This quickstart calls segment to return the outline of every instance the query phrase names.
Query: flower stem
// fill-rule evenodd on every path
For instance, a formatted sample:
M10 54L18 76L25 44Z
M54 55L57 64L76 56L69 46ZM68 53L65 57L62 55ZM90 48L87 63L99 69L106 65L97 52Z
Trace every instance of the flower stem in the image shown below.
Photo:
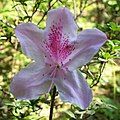
M54 86L51 97L51 101L50 110L49 120L52 120L53 112L54 104L56 91L56 87Z

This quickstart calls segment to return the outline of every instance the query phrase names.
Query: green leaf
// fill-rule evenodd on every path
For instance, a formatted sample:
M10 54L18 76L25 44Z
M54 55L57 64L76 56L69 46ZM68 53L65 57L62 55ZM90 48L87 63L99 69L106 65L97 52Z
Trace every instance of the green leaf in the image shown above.
M110 29L114 31L120 31L120 26L117 24L113 22L110 22L109 25L110 25Z
M111 56L109 52L104 52L103 55L104 58L107 59L111 58Z
M115 50L119 50L120 52L120 46L114 46L113 50L114 49Z
M68 115L72 118L76 119L76 118L73 112L69 111L65 111L66 114Z

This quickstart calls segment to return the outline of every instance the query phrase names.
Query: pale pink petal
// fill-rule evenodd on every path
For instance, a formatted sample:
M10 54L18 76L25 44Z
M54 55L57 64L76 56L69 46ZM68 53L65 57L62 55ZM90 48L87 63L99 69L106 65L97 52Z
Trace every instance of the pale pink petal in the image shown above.
M49 77L50 71L47 67L45 68L40 68L36 67L36 64L32 64L30 65L26 68L25 68L19 72L19 73L15 75L11 83L10 88L12 94L18 99L24 99L22 100L26 99L30 100L32 99L36 99L42 94L49 92L50 88L51 88L51 84L52 84Z
M52 32L50 31L56 32L56 30L58 31L57 34L57 36L59 32L60 34L62 30L62 32L63 36L67 37L71 41L75 40L77 36L77 26L70 11L66 8L62 7L59 7L61 8L51 10L48 12L48 16L46 26L46 32Z
M47 23L45 31L45 40L44 42L46 51L49 53L53 61L58 63L59 65L70 53L71 55L71 52L74 48L73 44L72 46L71 43L72 41L76 40L77 36L77 27L74 20L72 15L67 8L61 8L63 7L56 9L52 10L51 9L48 13Z
M87 108L90 103L92 100L92 92L90 88L88 86L84 78L80 73L76 71L70 72L69 71L66 73L65 73L61 71L60 73L59 71L58 79L57 79L54 81L56 86L57 86L58 91L62 100L68 102L70 102L79 106L83 109Z
M107 38L105 34L101 31L97 29L89 29L85 30L79 33L78 38L77 36L77 41L73 43L75 47L75 49L72 53L72 54L69 55L67 59L63 62L64 66L65 66L70 70L72 71L73 70L80 66L82 66L88 63L92 58L98 51L102 45L106 42Z
M37 61L38 63L38 60L41 65L44 63L43 51L42 50L42 45L41 45L43 40L44 32L41 30L35 25L31 23L23 23L19 25L18 25L15 30L15 33L21 45L22 49L22 50L24 53L25 54L29 57Z

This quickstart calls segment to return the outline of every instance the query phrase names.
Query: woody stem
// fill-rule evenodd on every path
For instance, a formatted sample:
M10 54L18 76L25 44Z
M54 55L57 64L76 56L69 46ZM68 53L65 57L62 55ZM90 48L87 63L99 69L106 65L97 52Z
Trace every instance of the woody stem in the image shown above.
M51 97L51 101L50 108L49 120L52 120L53 115L53 111L55 98L56 91L56 87L54 86Z

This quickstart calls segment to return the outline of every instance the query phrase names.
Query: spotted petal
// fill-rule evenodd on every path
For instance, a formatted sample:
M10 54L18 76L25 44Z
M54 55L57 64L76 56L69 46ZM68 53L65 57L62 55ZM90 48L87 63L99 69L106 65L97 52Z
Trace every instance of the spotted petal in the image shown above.
M19 25L18 25L15 30L15 33L21 45L22 49L22 50L24 53L25 54L31 58L35 60L43 65L44 61L43 56L43 52L41 48L41 44L43 40L43 38L44 32L41 30L35 25L31 23L23 23Z
M51 82L49 78L49 74L50 72L47 67L45 68L38 68L37 64L34 63L28 66L28 67L23 69L16 75L14 77L11 83L10 89L13 95L18 99L27 99L31 100L32 99L36 99L42 94L49 92L51 86Z
M46 36L46 40L45 42L46 46L44 47L46 47L49 54L50 54L54 61L60 64L70 53L71 55L71 51L75 48L71 44L72 41L76 40L77 36L77 27L75 23L72 15L67 8L60 8L56 9L49 11L47 21L47 26L45 32Z
M80 66L82 66L88 63L92 58L98 51L101 46L106 42L107 38L105 34L101 31L97 29L89 29L85 30L79 33L78 38L77 36L77 41L73 43L75 45L75 49L72 53L72 54L68 56L68 58L64 61L64 65L68 67L68 69L72 71L73 70Z
M84 78L79 72L75 70L76 71L70 72L68 70L68 72L64 74L65 73L60 72L59 74L59 78L58 79L54 81L56 86L57 86L58 91L62 100L68 102L70 102L79 106L83 109L87 108L90 103L92 100L92 94L91 90L88 86Z
M71 41L76 39L77 35L77 26L74 20L72 15L67 8L65 8L59 7L61 8L51 10L48 12L48 16L47 21L46 31L50 31L51 30L55 32L56 28L58 31L59 32L63 31L62 32L63 34L70 38L69 40L71 40Z

